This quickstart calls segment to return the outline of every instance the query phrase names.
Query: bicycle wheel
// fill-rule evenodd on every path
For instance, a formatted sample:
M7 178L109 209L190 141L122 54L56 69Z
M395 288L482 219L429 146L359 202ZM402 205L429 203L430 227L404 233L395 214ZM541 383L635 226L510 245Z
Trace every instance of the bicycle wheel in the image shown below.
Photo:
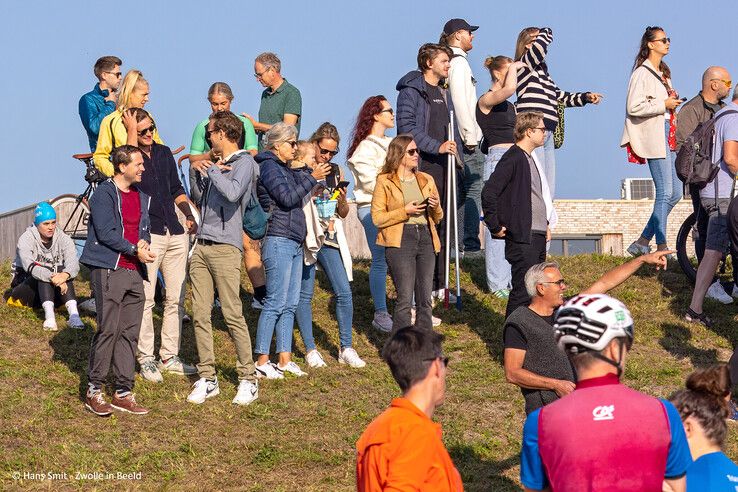
M75 240L85 240L87 237L87 231L90 212L86 199L80 199L78 195L66 194L57 197L49 202L56 212L57 216L57 225L62 228L62 231Z
M696 230L695 226L696 222L696 217L693 212L685 220L682 224L678 232L676 241L677 259L679 264L691 283L695 283L697 267L697 258L694 249Z

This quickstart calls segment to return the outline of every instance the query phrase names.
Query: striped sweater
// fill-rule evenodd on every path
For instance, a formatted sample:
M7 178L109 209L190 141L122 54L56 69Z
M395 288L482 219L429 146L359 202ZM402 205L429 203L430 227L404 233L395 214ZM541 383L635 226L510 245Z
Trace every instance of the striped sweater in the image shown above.
M516 105L518 113L529 111L541 111L544 116L544 124L547 130L554 131L558 124L557 106L560 100L566 107L581 107L587 103L587 92L575 93L562 91L550 77L547 66L544 60L549 46L553 39L553 34L551 28L542 28L529 49L519 58L525 65L518 70L517 100Z

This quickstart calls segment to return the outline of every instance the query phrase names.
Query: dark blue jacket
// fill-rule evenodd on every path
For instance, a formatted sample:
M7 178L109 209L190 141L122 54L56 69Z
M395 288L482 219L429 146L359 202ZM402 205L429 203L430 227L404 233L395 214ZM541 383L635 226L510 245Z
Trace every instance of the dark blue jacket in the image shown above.
M143 152L144 164L144 169L141 182L137 188L151 197L149 210L150 226L150 233L158 235L165 235L167 231L174 236L185 232L178 218L175 208L175 198L181 195L186 195L177 172L177 167L170 147L153 142L151 149L151 158Z
M81 97L78 105L80 118L87 134L91 152L95 152L99 133L100 124L105 117L116 109L116 103L113 101L106 101L105 99L109 94L109 90L101 90L98 82L92 90Z
M269 150L256 155L255 160L260 166L260 176L258 182L258 199L264 211L271 212L268 225L267 236L283 237L302 244L305 239L307 231L305 216L302 207L304 198L310 194L317 182L310 173L302 169L290 169Z
M429 97L426 91L426 83L420 71L415 70L408 73L398 81L396 88L399 92L397 100L397 110L396 121L398 134L411 134L420 151L429 154L438 155L438 151L442 143L428 135L428 123L430 112L430 104ZM458 125L454 125L454 137L459 153L464 148L462 139L458 130ZM450 112L454 110L452 99L447 91L441 88L445 96L447 106ZM459 166L463 162L457 162Z
M135 246L124 238L120 192L111 178L100 184L96 189L89 202L91 214L89 219L87 239L79 261L90 268L117 269L121 254L133 254ZM150 200L149 196L139 190L141 205L141 215L139 223L139 238L150 243L149 220L148 208Z

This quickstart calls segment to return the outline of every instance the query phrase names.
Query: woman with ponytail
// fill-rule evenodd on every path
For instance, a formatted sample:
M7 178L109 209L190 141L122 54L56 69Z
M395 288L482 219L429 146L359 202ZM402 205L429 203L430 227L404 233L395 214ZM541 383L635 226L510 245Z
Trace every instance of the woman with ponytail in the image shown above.
M489 56L483 64L489 71L492 81L492 88L479 98L476 110L476 120L483 133L483 149L486 153L483 176L485 184L494 171L501 157L515 142L513 135L516 118L516 107L508 100L515 92L517 85L517 70L523 66L523 62L515 62L507 56ZM494 239L488 228L485 228L485 260L487 283L489 289L496 297L508 299L511 287L511 267L505 258L504 252L505 244L504 240Z
M694 462L687 470L687 490L691 492L733 490L738 486L738 466L725 455L722 450L727 433L726 421L731 415L730 399L732 386L728 367L724 363L695 371L687 378L686 389L679 390L670 399L681 415L690 449Z
M132 69L125 76L121 84L120 93L118 97L116 110L105 117L101 122L97 145L93 158L96 168L108 177L113 175L113 167L110 157L112 150L117 147L126 144L136 146L138 138L136 130L137 123L135 115L127 110L134 108L143 108L149 100L149 85L142 72L136 69ZM163 144L154 122L153 138L156 143Z
M662 28L648 26L643 34L633 68L628 87L625 124L620 146L627 149L629 162L648 164L655 186L655 198L653 211L640 237L628 247L627 252L634 256L650 252L649 242L655 237L658 250L668 249L666 236L668 215L682 197L682 185L677 176L674 164L676 144L676 109L682 102L672 87L670 69L662 59L669 53L670 40Z

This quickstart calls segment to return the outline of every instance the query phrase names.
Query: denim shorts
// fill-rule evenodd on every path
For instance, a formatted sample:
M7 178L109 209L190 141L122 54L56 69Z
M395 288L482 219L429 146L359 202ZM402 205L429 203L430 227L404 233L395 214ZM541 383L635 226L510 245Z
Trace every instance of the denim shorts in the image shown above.
M726 253L729 247L729 238L727 214L729 204L731 200L728 198L718 198L717 201L713 198L706 198L701 200L702 206L708 215L708 221L706 243L705 249Z

